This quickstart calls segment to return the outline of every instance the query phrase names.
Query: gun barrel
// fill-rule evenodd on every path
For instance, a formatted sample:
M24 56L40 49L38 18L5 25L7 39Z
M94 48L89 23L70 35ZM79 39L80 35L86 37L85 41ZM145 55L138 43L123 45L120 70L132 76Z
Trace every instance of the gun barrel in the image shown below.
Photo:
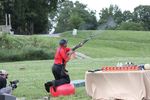
M77 45L71 49L73 50L71 51L74 51L80 47L79 44Z
M87 39L83 41L82 44L84 44L90 40L91 39Z
M95 36L94 35L90 35L92 36L89 36L89 38L85 39L81 42L72 48L72 51L74 51L79 48L81 47L87 42L91 39L93 39L91 38Z

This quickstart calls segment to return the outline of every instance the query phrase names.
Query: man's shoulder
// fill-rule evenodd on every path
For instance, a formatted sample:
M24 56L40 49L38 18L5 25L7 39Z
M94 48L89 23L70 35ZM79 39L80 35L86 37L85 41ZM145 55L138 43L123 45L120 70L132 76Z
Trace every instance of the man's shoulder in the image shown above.
M71 50L72 49L67 47L67 48L60 47L56 49L58 50L57 51L61 53L63 53L67 52Z
M68 47L66 49L67 53L68 52L72 49Z

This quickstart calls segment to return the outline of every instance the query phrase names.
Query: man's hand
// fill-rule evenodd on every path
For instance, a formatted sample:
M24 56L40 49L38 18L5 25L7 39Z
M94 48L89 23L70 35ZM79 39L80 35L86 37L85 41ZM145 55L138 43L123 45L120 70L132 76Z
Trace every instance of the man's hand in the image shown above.
M76 52L71 50L66 54L69 56L70 56L74 53Z

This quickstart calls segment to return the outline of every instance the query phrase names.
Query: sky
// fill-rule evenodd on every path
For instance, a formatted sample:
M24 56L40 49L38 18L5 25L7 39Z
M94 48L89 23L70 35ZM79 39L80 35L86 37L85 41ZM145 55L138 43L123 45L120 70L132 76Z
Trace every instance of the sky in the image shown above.
M134 10L134 8L140 5L150 5L150 0L70 0L74 2L77 1L78 1L84 4L86 4L88 8L92 10L96 10L97 14L98 16L98 14L102 8L109 7L111 3L112 4L115 5L115 4L119 6L119 7L122 11L126 10L130 10L132 13Z

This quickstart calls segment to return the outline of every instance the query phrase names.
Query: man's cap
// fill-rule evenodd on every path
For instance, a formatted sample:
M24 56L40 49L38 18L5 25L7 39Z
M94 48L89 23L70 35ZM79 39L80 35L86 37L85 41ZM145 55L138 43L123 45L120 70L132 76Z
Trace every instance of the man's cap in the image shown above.
M60 45L63 45L67 43L68 41L65 39L61 39L59 42Z

